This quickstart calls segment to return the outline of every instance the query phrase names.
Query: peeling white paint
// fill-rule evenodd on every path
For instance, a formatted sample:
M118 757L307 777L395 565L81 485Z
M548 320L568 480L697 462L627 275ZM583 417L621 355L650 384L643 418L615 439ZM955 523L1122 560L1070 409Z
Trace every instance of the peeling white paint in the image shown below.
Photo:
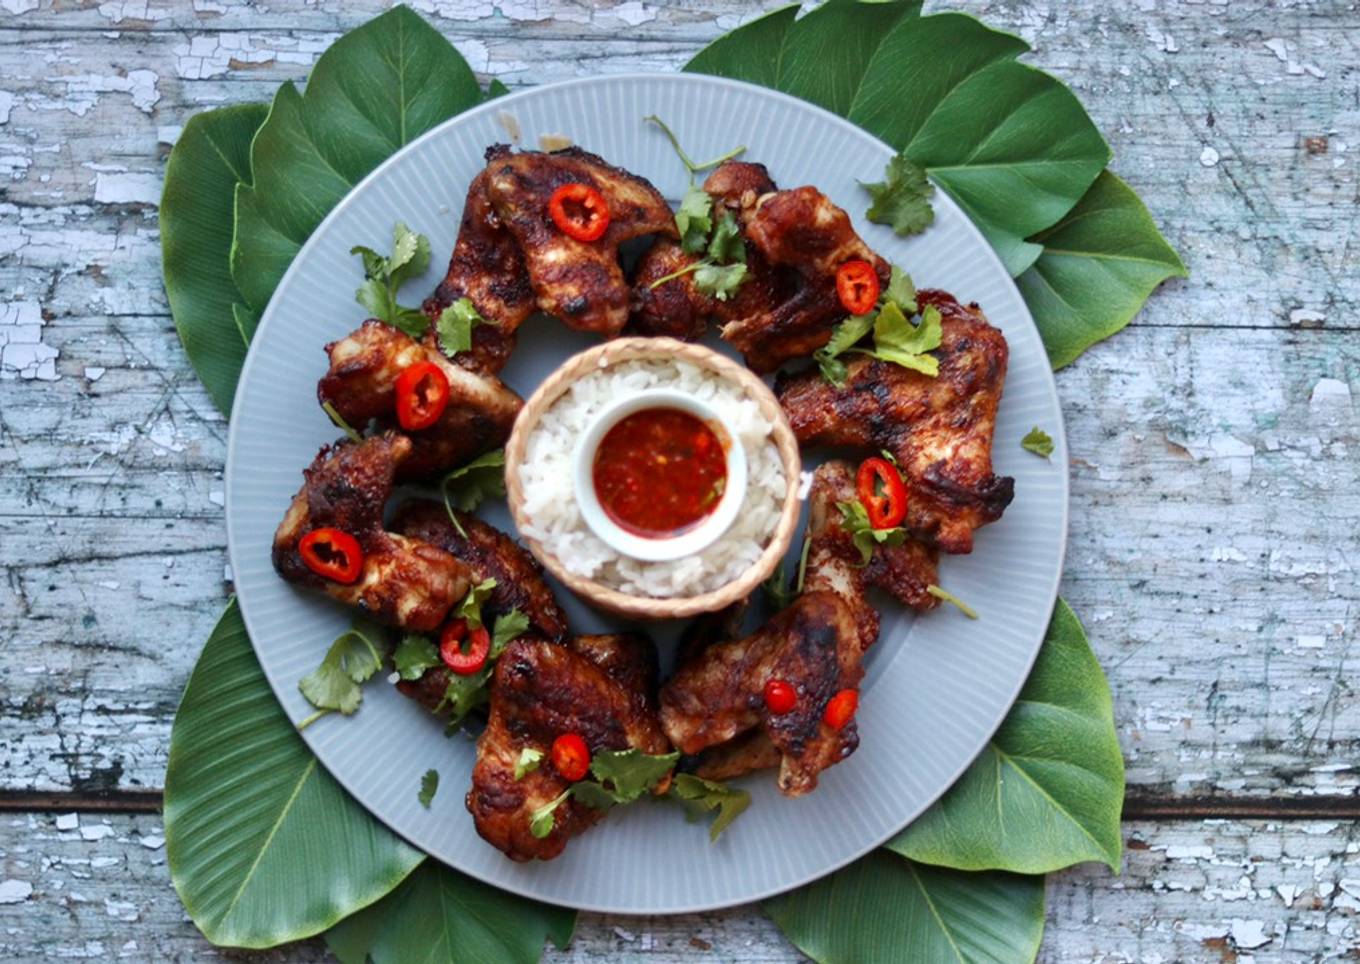
M1219 152L1211 146L1205 146L1202 151L1199 158L1201 165L1208 167L1213 167L1219 162L1220 158Z
M93 842L101 840L115 835L112 827L104 824L98 824L91 826L81 826L80 833L83 840Z
M157 204L161 193L161 181L157 174L146 172L130 172L128 173L98 173L96 177L95 200L101 203L134 203Z
M1260 920L1246 920L1234 917L1230 922L1231 937L1235 945L1240 949L1250 950L1263 946L1273 940L1273 935L1265 934L1265 923Z
M56 75L46 78L52 83L65 85L66 97L54 99L51 103L43 106L65 109L78 116L84 116L97 102L99 95L105 93L129 93L135 107L149 115L161 96L158 87L159 75L148 69L136 69L127 72L125 76L116 74L90 74Z
M0 0L0 8L3 8L6 12L17 15L38 9L39 5L39 0Z
M31 379L54 381L59 378L55 364L60 352L42 341L43 320L40 306L37 302L20 301L0 305L0 380Z
M56 816L55 825L58 830L65 831L74 830L79 828L79 817L77 813L73 812Z
M33 885L26 881L15 879L7 879L0 882L0 904L11 904L20 903L27 900L33 892Z
M14 95L11 92L0 90L0 126L9 122L11 114L15 101Z

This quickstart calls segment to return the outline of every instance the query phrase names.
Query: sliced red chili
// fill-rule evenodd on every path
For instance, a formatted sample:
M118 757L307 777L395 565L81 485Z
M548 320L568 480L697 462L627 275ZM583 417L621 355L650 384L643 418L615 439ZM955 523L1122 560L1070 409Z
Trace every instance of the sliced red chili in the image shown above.
M441 635L440 646L440 656L445 665L454 673L460 675L471 675L482 669L487 664L491 643L490 635L483 626L470 631L466 620L458 619L447 624Z
M842 306L853 315L863 315L872 310L877 303L880 291L880 282L873 265L864 260L856 259L844 263L837 269L836 282L837 294Z
M352 584L360 577L363 564L363 553L357 540L347 532L334 528L324 527L311 530L304 534L299 543L299 552L305 564L315 573L329 580L344 584Z
M772 713L779 715L786 714L795 708L797 701L797 695L793 686L781 679L772 679L767 681L764 687L764 700L767 707Z
M849 723L857 710L858 700L857 690L851 689L843 689L835 694L828 703L823 714L823 721L833 729L839 730Z
M584 183L569 183L557 188L550 197L548 207L551 218L560 230L574 239L585 242L595 241L604 234L610 224L610 216L606 199L594 188Z
M591 756L589 749L582 737L574 732L557 736L550 749L550 759L555 770L567 781L578 781L584 778L589 771Z
M859 500L865 509L872 529L889 529L900 525L905 518L907 509L907 491L901 476L896 467L884 458L872 457L864 461L859 468L857 478L857 489Z
M442 415L449 401L450 389L448 379L441 368L433 362L421 361L406 367L399 375L396 384L396 413L400 426L407 431L418 431L432 426Z

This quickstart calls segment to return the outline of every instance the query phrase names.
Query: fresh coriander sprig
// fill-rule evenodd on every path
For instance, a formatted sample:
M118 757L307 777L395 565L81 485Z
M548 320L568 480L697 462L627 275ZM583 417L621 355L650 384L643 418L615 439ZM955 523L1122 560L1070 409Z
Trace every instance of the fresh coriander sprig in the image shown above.
M428 769L422 777L420 789L418 795L418 801L425 809L429 809L439 785L439 772L434 769Z
M473 512L488 496L503 497L506 491L504 474L505 456L503 449L498 449L483 455L448 473L441 481L440 486L448 516L460 535L466 538L467 534L456 515L455 508L464 512Z
M848 371L840 357L848 353L864 354L934 377L938 375L938 359L928 353L941 345L943 321L937 308L928 305L915 324L910 319L918 310L915 288L907 274L894 264L887 288L881 297L878 309L859 316L849 316L836 326L828 343L813 355L824 378L837 387L844 386ZM860 343L872 332L872 348L864 347Z
M674 779L669 794L684 803L694 816L700 816L706 811L718 810L717 816L709 828L710 842L715 842L729 825L750 806L751 798L748 791L731 787L721 782L704 779L692 774L677 774Z
M367 309L373 317L392 325L413 337L421 336L428 327L428 319L420 310L402 306L397 301L398 290L407 281L425 272L430 262L430 245L427 237L412 230L402 222L397 222L393 230L392 254L387 257L364 245L352 246L350 253L361 257L366 279L356 292L356 301Z
M496 662L510 642L524 634L529 628L529 618L517 608L495 618L491 633L491 643L486 663L479 671L469 675L451 674L436 712L448 709L450 715L446 727L447 733L456 730L468 714L489 701L489 684ZM477 597L477 587L473 588L458 609L466 619L473 606L468 599ZM481 623L480 600L475 602L475 618ZM486 580L478 587L494 586L494 580ZM489 587L481 591L481 600L485 600Z
M1055 447L1053 439L1043 430L1035 426L1021 439L1021 445L1023 449L1047 459L1052 455Z
M351 628L335 639L318 668L299 681L299 689L305 698L318 710L298 724L299 731L329 712L338 711L347 716L356 712L362 701L361 684L370 678L381 666L381 648L374 640L382 640L382 628L357 619Z
M643 120L656 124L662 131L668 139L679 158L688 171L690 183L693 184L695 176L698 172L715 167L744 153L747 149L745 145L736 148L724 154L705 162L697 163L692 160L681 145L677 137L668 125L655 115L647 115Z
M933 223L935 215L930 201L934 188L923 169L906 158L902 152L892 158L885 168L885 181L870 183L861 182L861 186L870 194L872 201L866 215L871 222L890 225L899 236L908 236L922 232Z
M672 771L680 755L678 751L659 755L647 754L635 748L621 751L600 751L592 756L590 768L594 780L582 780L572 784L557 797L531 813L530 828L532 835L540 839L551 834L555 824L555 811L568 799L574 797L594 809L607 810L616 805L630 803L655 787Z

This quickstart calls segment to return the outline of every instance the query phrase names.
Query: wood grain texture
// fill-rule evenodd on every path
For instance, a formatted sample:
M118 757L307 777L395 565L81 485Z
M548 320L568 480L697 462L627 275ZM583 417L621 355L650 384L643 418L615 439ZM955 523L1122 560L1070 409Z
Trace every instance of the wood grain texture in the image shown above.
M1168 284L1126 331L1058 375L1073 458L1072 534L1063 592L1082 617L1110 678L1136 813L1261 813L1262 821L1133 823L1126 876L1078 869L1052 884L1045 960L1083 960L1316 959L1353 949L1359 891L1352 823L1270 822L1267 815L1360 814L1360 701L1352 685L1360 557L1360 324L1355 224L1360 14L1340 0L1106 4L1093 0L962 0L948 5L1020 33L1038 49L1030 58L1072 84L1115 150L1114 168L1139 192L1192 271L1191 281ZM269 97L282 79L299 80L334 37L387 5L383 0L114 0L104 4L0 0L0 640L0 803L41 808L57 800L154 806L177 696L230 588L221 512L225 426L198 385L175 338L160 284L156 204L165 157L187 117L200 108ZM89 841L56 829L50 813L0 816L0 878L32 883L33 896L0 909L0 956L201 959L211 953L184 918L155 851L136 841L159 834L154 816L108 815L113 835ZM608 71L671 69L760 6L735 0L651 3L632 0L415 0L478 70L516 86ZM704 953L744 961L788 960L794 952L750 909L699 918L646 921L589 917L569 958L605 953L665 960ZM314 943L269 957L307 961L325 956ZM1288 906L1275 887L1300 888Z

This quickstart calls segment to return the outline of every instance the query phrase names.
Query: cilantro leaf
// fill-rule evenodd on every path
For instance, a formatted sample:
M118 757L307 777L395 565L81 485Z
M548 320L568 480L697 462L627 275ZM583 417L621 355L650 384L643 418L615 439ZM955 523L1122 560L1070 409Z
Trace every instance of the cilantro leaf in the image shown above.
M356 301L366 309L371 316L394 326L413 337L419 337L428 328L428 320L420 310L398 305L397 292L405 282L425 272L430 262L430 247L428 238L413 231L400 221L394 226L392 254L385 257L367 246L355 245L349 252L360 257L364 266L365 280L355 293Z
M712 197L699 187L690 185L675 215L676 226L681 235L681 247L687 253L696 254L704 250L708 243L708 236L713 226L711 215Z
M849 350L867 334L873 326L875 317L871 312L863 315L847 317L834 328L831 338L825 346L814 353L814 359L818 364L825 379L836 387L843 387L846 378L847 371L844 363L839 360L839 356Z
M903 528L879 529L873 528L863 505L857 500L836 503L842 515L842 523L847 532L852 536L852 542L862 555L862 565L867 565L876 546L883 544L897 546L905 541L907 533Z
M467 536L454 513L455 508L464 512L472 512L489 496L505 496L505 481L504 474L505 456L503 448L484 454L462 466L451 471L441 480L441 488L449 517L461 535Z
M746 264L746 252L740 229L734 216L730 211L725 211L717 224L707 248L708 257L717 264L726 265L738 263Z
M457 729L468 714L489 702L489 684L493 667L489 662L482 669L472 675L461 675L449 672L449 680L440 702L436 707L435 713L440 713L447 709L449 714L446 726L446 733L450 733Z
M717 817L709 828L710 842L716 841L732 822L747 809L751 801L750 792L737 788L732 788L720 782L704 779L692 774L676 774L670 793L688 805L693 812L718 811Z
M572 795L583 804L597 810L606 811L619 803L624 802L608 789L602 785L593 781L584 780L571 785Z
M394 667L402 680L415 680L422 676L425 671L440 664L437 648L429 637L414 634L403 636L393 654Z
M516 762L513 773L514 780L519 781L528 773L537 770L544 756L544 752L539 749L524 746Z
M866 215L871 222L890 225L898 236L908 236L922 232L933 223L935 215L930 202L934 189L924 170L899 153L891 159L885 169L884 182L869 183L861 182L861 186L870 194L872 201Z
M418 802L428 810L439 786L439 772L434 769L428 769L422 777L420 790L418 794Z
M529 629L530 623L528 617L518 609L513 609L508 612L496 618L492 635L490 653L489 658L493 659L499 656L510 642L522 635Z
M362 693L359 685L371 677L381 665L380 649L366 633L378 635L373 628L357 621L351 628L336 638L318 668L300 680L299 689L307 700L321 711L337 710L344 715L350 715L357 710L362 700Z
M970 606L941 587L932 584L927 587L927 593L943 601L950 603L958 608L967 618L975 620L979 618L978 613Z
M889 284L884 294L884 300L894 302L907 314L915 314L918 309L916 298L916 290L910 276L894 263L891 267Z
M469 588L468 592L453 611L452 617L465 619L470 630L479 628L483 625L481 615L481 608L483 604L497 585L497 581L493 578L489 578Z
M726 301L737 289L745 279L747 272L746 264L717 265L703 262L694 272L695 285L698 290L721 301Z
M935 306L927 306L918 325L912 325L895 302L887 302L874 320L874 348L855 351L934 377L938 375L939 362L937 358L925 353L940 346L942 337L941 316Z
M652 788L669 774L679 759L679 751L661 755L646 754L634 747L621 751L601 751L593 756L590 767L592 774L603 784L609 784L615 802L624 803L633 801Z
M1055 448L1053 440L1046 432L1036 426L1029 431L1023 438L1021 442L1022 448L1035 454L1046 458L1050 457Z
M536 809L531 813L530 822L530 832L536 838L541 839L546 837L552 832L555 820L554 813L572 794L574 787L569 787L557 797L548 803Z
M478 311L471 299L463 296L442 310L435 323L435 329L441 351L450 358L472 347L472 333L475 326L489 323Z

